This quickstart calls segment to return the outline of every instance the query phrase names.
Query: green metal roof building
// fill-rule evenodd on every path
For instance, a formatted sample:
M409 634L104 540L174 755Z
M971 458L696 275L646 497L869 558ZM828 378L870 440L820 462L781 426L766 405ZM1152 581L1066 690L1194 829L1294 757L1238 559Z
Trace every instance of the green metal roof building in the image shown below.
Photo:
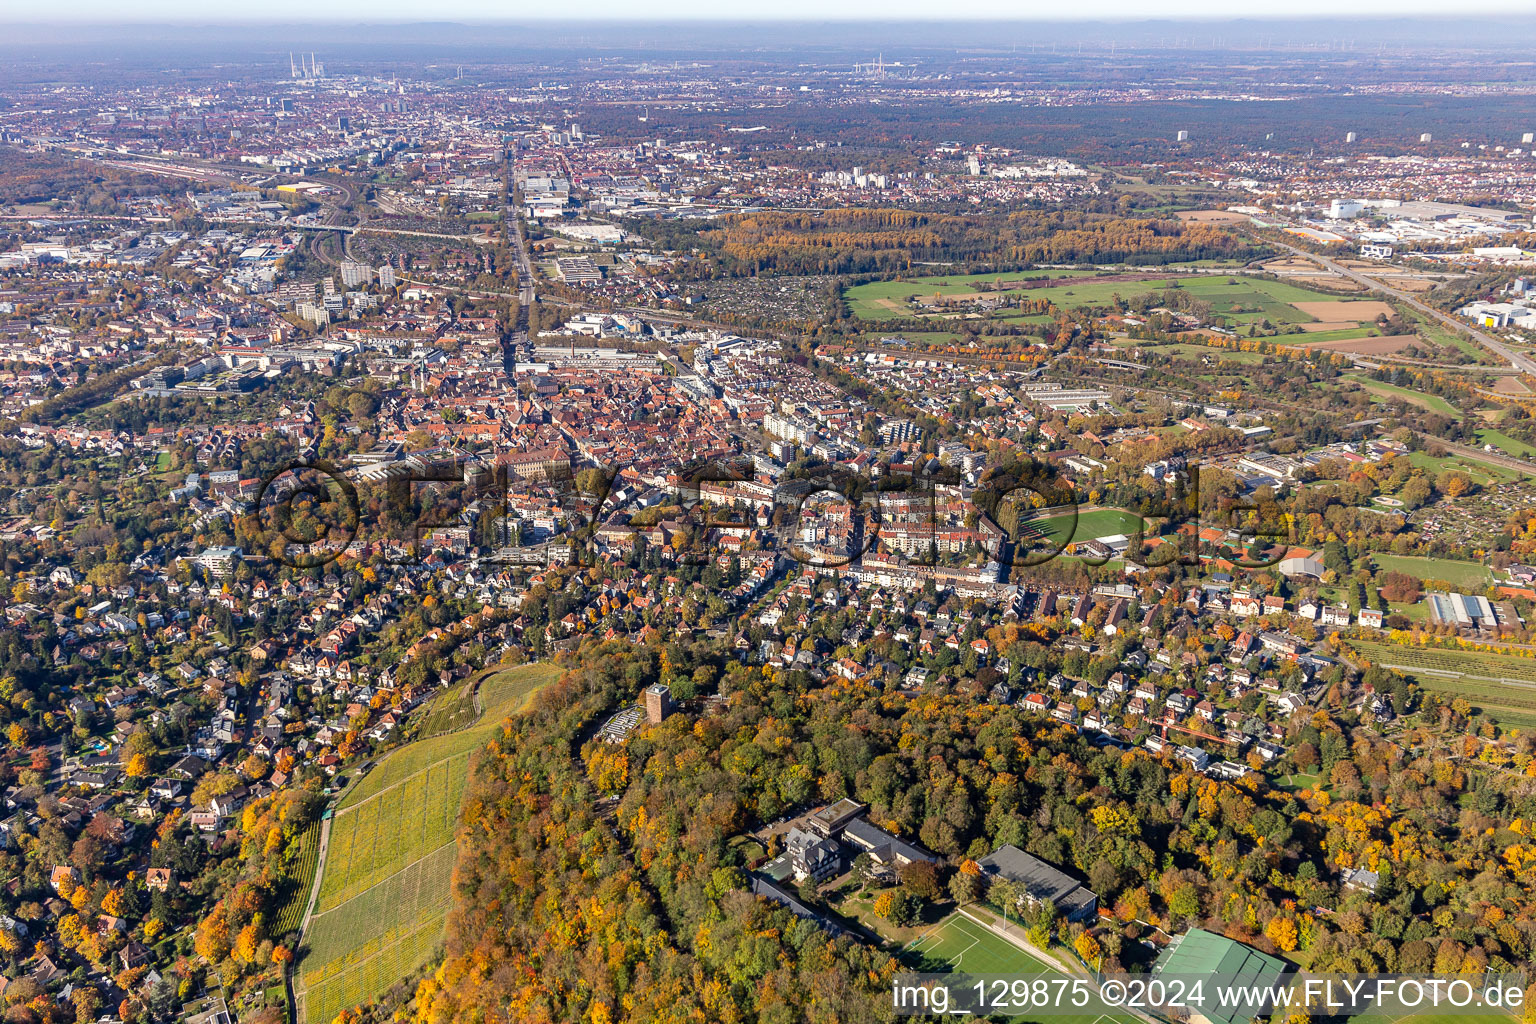
M1288 969L1285 962L1224 936L1201 929L1192 929L1175 940L1158 958L1153 969L1156 974L1192 978L1203 977L1218 985L1266 988L1276 985ZM1196 1021L1203 1019L1211 1024L1242 1024L1258 1015L1254 1007L1243 1005L1231 1007L1213 1005L1214 999L1208 989L1204 1002L1205 1013L1195 1016Z

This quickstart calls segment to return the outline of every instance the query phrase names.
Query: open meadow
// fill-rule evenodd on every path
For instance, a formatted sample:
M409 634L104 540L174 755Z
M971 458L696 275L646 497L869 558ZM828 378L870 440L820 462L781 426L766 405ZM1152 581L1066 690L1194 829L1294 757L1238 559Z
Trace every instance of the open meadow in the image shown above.
M958 312L966 309L966 299L1009 297L1026 300L1047 300L1062 308L1107 306L1118 296L1126 299L1176 288L1211 305L1211 312L1236 329L1267 322L1274 326L1314 324L1326 331L1360 334L1387 306L1381 302L1352 299L1311 291L1288 282L1236 274L1187 274L1135 271L1052 270L922 278L875 282L849 288L843 295L855 317L878 320L925 315L941 318L949 313L924 313L915 302L941 301ZM1051 283L1043 285L1033 283L1048 278ZM1016 281L1020 287L1005 287Z

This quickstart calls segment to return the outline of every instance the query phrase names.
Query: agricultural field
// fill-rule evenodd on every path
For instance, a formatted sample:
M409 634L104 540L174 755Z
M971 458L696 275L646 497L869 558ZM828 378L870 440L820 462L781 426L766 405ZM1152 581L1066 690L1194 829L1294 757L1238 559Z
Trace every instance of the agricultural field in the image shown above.
M309 896L318 862L319 837L322 825L314 821L298 839L295 851L288 866L285 899L274 923L273 934L283 936L298 931Z
M1420 340L1416 335L1362 335L1359 330L1326 331L1327 337L1321 339L1310 333L1302 336L1303 340L1293 343L1309 349L1369 356L1387 356L1394 355Z
M1333 299L1322 301L1307 301L1291 300L1296 308L1314 319L1320 324L1329 324L1341 326L1346 323L1361 323L1375 320L1380 317L1393 315L1395 311L1390 304L1377 300ZM1338 329L1334 326L1321 329Z
M1524 727L1536 727L1536 659L1481 651L1422 648L1363 641L1351 641L1351 646L1373 663L1399 670L1425 688L1467 699L1477 711L1485 713L1506 724Z
M328 913L444 844L451 842L468 770L469 751L461 751L436 761L403 781L335 813L316 914Z
M426 739L454 732L473 723L478 716L474 688L467 681L449 689L432 700L415 734L415 739Z
M333 953L313 970L308 969L308 956L303 981L306 990L303 1002L305 1019L316 1022L333 1020L340 1011L361 1002L376 998L427 960L441 939L444 919L450 903L451 877L457 849L452 841L361 894L339 911L316 916L311 923L308 943L311 950Z
M415 741L387 755L374 771L347 792L334 812L317 905L304 938L303 957L295 971L302 1020L322 1024L333 1019L339 1010L377 996L425 962L440 941L450 897L450 881L455 852L454 835L472 756L497 731L503 718L519 710L533 692L557 678L561 670L550 664L539 664L487 671L438 697L424 721L444 724L465 719L464 704L474 707L475 693L485 712L455 730Z
M523 700L539 688L558 677L560 669L546 664L535 664L485 672L476 680L481 688L481 704L486 710L484 717L472 728L448 735L410 744L390 754L365 778L352 787L338 805L338 813L424 771L433 764L450 757L475 752L504 716L518 710Z
M1263 363L1264 355L1258 352L1229 350L1193 343L1180 343L1167 345L1148 346L1147 351L1173 356L1182 362L1196 361L1209 358L1217 362L1231 362L1252 365Z
M1208 210L1196 210L1182 211L1175 214L1178 220L1207 223L1248 224L1251 219L1248 215L1226 210L1210 209Z
M501 719L520 710L534 692L558 678L562 672L557 666L540 663L482 674L479 681L481 705L487 709L487 714L495 716L498 724Z
M1318 323L1303 326L1304 333L1280 335L1272 340L1279 344L1310 347L1321 347L1322 343L1359 338L1370 335L1371 331L1362 331L1360 327L1333 328L1323 329L1326 325Z
M1000 310L993 315L991 319L1014 325L1030 324L1035 325L1051 324L1056 322L1056 318L1048 314L1036 314L1022 313L1005 310Z
M1499 395L1522 397L1529 397L1532 392L1519 377L1504 375L1498 377L1488 389ZM1487 382L1483 381L1483 386L1487 388Z
M1244 327L1267 320L1277 326L1309 323L1320 318L1300 307L1319 308L1324 305L1341 307L1339 312L1326 314L1326 322L1341 328L1352 324L1342 307L1350 306L1350 301L1310 291L1285 282L1235 275L1212 275L1208 274L1177 278L1180 288L1193 297L1210 303L1212 315L1226 320L1233 327ZM1109 297L1085 299L1063 293L1072 305L1109 301ZM1161 291L1162 281L1151 281L1152 287L1139 291ZM1120 285L1119 290L1122 297L1139 293Z

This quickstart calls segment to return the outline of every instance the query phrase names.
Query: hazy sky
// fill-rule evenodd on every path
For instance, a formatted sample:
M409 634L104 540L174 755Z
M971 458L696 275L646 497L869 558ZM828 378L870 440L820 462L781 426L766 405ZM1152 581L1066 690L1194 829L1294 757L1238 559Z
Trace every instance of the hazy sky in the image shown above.
M391 20L471 20L524 21L537 19L650 20L743 18L750 19L884 20L1041 19L1058 20L1197 18L1411 17L1416 15L1445 16L1450 12L1443 0L1125 0L1076 0L1070 3L1048 3L1037 0L968 0L938 5L930 0L778 0L770 4L739 5L710 0L586 0L582 4L508 3L503 0L440 0L426 5L417 0L373 0L358 6L322 4L309 0L264 0L257 4L209 3L204 0L139 0L129 5L111 0L0 0L0 22L93 21L193 21L197 22L349 19L368 22ZM1473 0L1456 6L1455 14L1530 14L1530 0Z

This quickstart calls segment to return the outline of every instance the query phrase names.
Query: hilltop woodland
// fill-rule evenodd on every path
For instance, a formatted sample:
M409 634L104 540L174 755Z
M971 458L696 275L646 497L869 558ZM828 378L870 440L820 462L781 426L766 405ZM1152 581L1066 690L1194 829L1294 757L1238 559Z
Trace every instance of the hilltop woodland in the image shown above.
M1043 263L1158 265L1189 260L1249 258L1257 252L1248 241L1213 225L1149 217L1130 217L1059 210L957 215L921 213L896 209L843 209L815 213L765 211L725 216L702 228L680 221L628 220L625 226L669 250L698 250L708 258L680 266L680 277L697 279L772 274L844 274L910 271L914 262L941 261L958 265L982 264L1015 267Z
M1018 708L984 704L977 679L941 683L918 697L887 696L859 681L815 685L807 675L742 666L707 648L593 642L571 657L567 673L506 727L480 759L465 807L446 959L416 989L412 1011L420 1024L462 1020L780 1022L882 1020L881 996L896 965L886 953L827 933L744 891L746 866L731 837L792 812L847 795L870 805L870 819L943 855L940 877L909 877L900 902L1011 899L1007 883L987 887L973 862L997 846L1011 842L1088 880L1106 911L1089 935L1110 968L1133 965L1152 926L1175 932L1199 924L1324 971L1508 971L1529 961L1536 938L1536 843L1528 836L1536 799L1529 739L1507 767L1415 755L1358 723L1348 704L1366 682L1402 703L1410 736L1447 732L1460 753L1472 756L1483 743L1461 707L1448 706L1379 668L1360 678L1338 668L1322 710L1301 712L1285 725L1289 767L1317 775L1317 789L1275 790L1258 774L1230 784L1140 752L1096 747L1073 728L1042 724ZM724 701L707 712L696 704L616 746L586 739L604 713L654 680L690 683L689 692L717 692ZM1038 936L1085 946L1081 925L1057 924L1048 913L1033 923ZM1353 866L1380 872L1377 892L1342 891L1338 873ZM1042 653L1026 626L998 638L1020 658ZM1114 666L1095 663L1074 666L1093 678Z

